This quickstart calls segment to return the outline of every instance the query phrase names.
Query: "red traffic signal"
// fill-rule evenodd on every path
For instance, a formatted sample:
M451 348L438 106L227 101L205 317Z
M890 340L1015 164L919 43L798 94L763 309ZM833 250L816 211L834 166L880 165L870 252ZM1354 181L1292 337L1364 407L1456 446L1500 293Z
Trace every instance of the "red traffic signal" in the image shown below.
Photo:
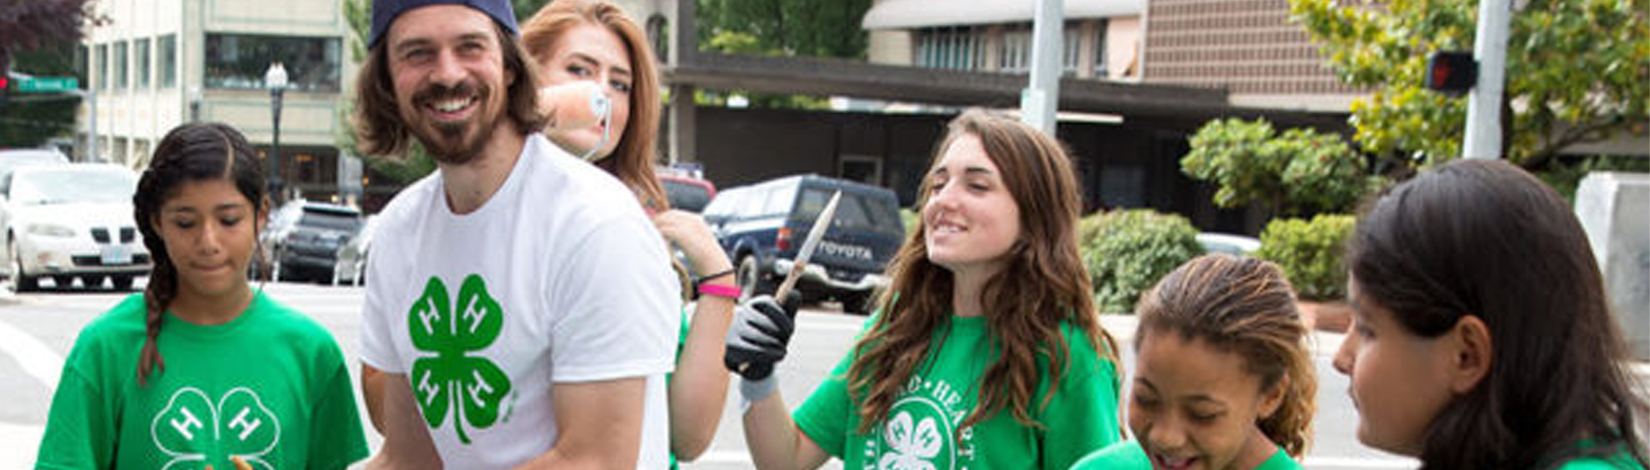
M1428 59L1425 77L1425 84L1427 88L1443 93L1453 95L1463 94L1470 90L1476 83L1476 62L1471 53L1455 51L1439 51L1432 54Z

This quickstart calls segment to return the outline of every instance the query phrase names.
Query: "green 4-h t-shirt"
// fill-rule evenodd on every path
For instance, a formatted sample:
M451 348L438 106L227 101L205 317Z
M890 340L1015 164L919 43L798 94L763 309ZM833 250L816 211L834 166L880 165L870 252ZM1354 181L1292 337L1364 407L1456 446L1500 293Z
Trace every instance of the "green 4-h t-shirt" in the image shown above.
M145 336L143 295L134 294L83 328L66 362L52 403L36 469L136 469L197 470L209 465L218 470L233 470L229 456L240 456L255 469L340 469L368 455L350 380L339 348L329 333L316 322L257 293L246 311L228 323L212 326L195 325L165 314L157 341L166 369L153 371L147 386L139 386L136 371Z
M1138 442L1132 440L1113 444L1089 455L1071 466L1070 470L1151 470L1153 467L1150 459ZM1281 447L1278 450L1259 465L1249 470L1302 470L1301 465L1292 459Z
M1047 357L1038 357L1041 378L1029 414L1042 428L1027 427L1016 420L1011 411L1003 408L987 419L965 429L957 429L978 403L981 377L998 356L984 317L953 317L934 333L929 358L919 367L887 416L867 434L860 434L859 404L850 399L845 380L856 353L851 351L793 415L799 429L829 454L845 461L845 468L920 468L990 470L1013 469L1066 470L1076 459L1121 438L1118 417L1118 383L1115 371L1079 329L1062 323L1061 334L1069 349L1066 371L1046 407L1040 406L1050 394Z

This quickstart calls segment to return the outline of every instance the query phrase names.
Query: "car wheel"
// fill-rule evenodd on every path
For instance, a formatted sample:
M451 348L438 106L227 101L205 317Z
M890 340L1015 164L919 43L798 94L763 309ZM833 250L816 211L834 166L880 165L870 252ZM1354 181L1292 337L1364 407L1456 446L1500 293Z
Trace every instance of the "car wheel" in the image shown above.
M25 272L22 260L23 258L15 241L13 241L9 244L9 248L13 264L13 282L12 284L14 292L20 293L38 290L38 282L37 278L29 275Z
M763 281L755 256L748 255L740 259L738 270L738 281L741 287L741 302L762 294L772 294L774 287Z
M130 275L115 275L111 277L114 289L120 291L130 291L134 282L134 276Z
M104 275L84 275L80 277L85 289L98 289L102 287L105 277Z

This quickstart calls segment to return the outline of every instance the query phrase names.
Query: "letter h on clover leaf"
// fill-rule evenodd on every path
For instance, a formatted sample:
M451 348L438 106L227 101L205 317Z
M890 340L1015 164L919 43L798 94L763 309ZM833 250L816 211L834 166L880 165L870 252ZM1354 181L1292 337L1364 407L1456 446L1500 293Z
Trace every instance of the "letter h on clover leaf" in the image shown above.
M451 302L446 285L437 277L430 277L423 294L409 310L408 323L412 345L422 353L413 363L409 379L423 416L432 429L441 427L451 409L454 428L461 442L468 445L471 441L464 426L481 429L491 427L499 417L502 401L512 388L510 378L488 358L469 355L489 347L498 337L503 325L503 311L501 305L487 290L485 281L478 275L472 274L465 278L458 293L458 303Z

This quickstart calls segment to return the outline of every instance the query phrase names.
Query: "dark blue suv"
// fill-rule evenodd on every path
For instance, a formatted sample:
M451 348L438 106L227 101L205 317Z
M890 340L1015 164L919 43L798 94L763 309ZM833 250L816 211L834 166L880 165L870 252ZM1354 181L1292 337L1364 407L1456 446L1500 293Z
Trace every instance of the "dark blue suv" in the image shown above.
M868 313L867 301L885 282L882 272L903 241L904 233L896 195L889 189L814 175L798 175L722 190L704 210L703 215L738 270L738 278L746 296L773 293L792 267L792 263L815 220L834 192L841 190L843 195L832 223L796 285L805 302L833 299L840 301L845 311Z

